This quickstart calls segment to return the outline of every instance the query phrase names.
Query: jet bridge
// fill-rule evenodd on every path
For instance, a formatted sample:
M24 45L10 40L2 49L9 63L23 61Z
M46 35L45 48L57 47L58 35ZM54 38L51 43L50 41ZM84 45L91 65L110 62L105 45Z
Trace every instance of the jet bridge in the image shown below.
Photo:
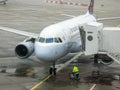
M112 61L110 60L113 60L120 64L120 39L119 41L120 35L120 28L118 27L109 27L103 28L103 24L101 23L93 22L82 26L80 26L79 31L80 29L80 33L82 45L82 50L83 50L85 55L92 55L97 54L101 55L104 61L108 63L105 64L109 64L107 65L111 64Z
M85 55L90 55L98 53L99 49L99 33L102 29L103 28L103 24L101 23L94 22L90 23L86 24L88 25L80 26L80 30L79 28L80 32L80 33L82 44L82 50L83 50Z
M120 64L120 27L107 27L103 28L103 29L101 33L102 39L100 50L106 52L109 57L110 57L115 61Z

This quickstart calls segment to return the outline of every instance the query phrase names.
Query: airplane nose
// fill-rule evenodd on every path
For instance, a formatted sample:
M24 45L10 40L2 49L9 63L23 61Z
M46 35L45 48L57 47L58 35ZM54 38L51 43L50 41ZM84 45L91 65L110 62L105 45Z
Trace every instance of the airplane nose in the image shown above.
M54 61L61 57L64 53L65 52L63 47L57 45L47 44L42 44L36 43L35 46L35 53L38 59L46 61Z
M36 47L35 52L36 52L36 56L40 59L42 60L46 60L49 61L50 59L50 61L55 59L53 58L55 54L55 52L52 47L48 46L38 46L40 47Z

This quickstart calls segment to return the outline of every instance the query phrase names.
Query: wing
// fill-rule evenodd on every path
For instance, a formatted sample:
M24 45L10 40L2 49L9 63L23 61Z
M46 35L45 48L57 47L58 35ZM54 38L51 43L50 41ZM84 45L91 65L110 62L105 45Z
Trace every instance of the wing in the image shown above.
M107 18L98 18L97 21L109 20L118 19L120 19L120 17L109 17Z
M39 37L39 34L37 34L29 32L18 30L10 28L4 27L0 27L0 30L6 31L14 33L21 35L30 37L37 38Z

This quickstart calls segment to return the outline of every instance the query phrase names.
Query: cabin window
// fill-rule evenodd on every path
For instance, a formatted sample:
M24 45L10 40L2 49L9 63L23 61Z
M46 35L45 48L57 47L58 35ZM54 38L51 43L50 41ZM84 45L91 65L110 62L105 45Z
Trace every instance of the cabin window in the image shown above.
M52 43L53 42L53 38L46 38L46 43Z

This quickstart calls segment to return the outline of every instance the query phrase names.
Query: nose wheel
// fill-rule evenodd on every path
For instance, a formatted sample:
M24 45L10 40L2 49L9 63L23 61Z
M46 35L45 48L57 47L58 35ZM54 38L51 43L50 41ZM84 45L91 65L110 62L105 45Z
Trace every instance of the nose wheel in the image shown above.
M56 68L50 67L49 74L53 75L52 74L55 76L56 76Z
M52 74L55 76L56 76L56 73L55 62L54 62L52 68L51 66L49 70L49 74L53 75Z

